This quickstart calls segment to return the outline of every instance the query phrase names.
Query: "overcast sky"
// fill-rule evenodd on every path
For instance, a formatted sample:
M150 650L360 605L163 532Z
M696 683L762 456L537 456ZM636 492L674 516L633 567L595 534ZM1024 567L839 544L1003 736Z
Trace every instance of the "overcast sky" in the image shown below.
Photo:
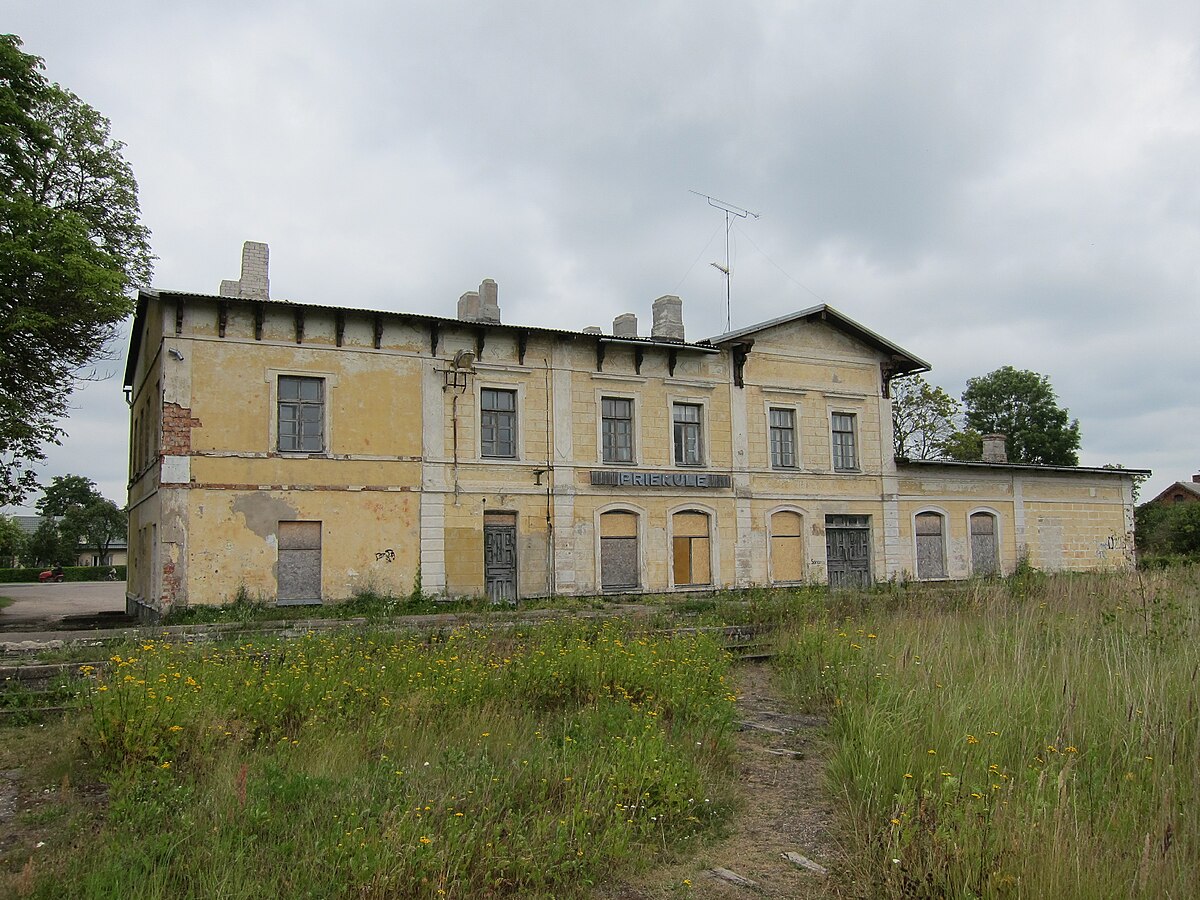
M725 285L711 261L724 261L723 218L691 189L756 212L733 231L733 328L826 302L933 364L930 380L959 396L968 378L1008 364L1046 374L1082 429L1082 464L1117 463L1156 470L1142 498L1200 470L1200 311L1200 4L1193 2L683 2L202 2L6 2L3 25L46 61L47 74L108 116L138 177L144 223L153 231L157 287L216 294L221 278L237 278L242 241L269 242L273 298L454 316L456 298L488 276L498 281L503 321L578 329L631 310L647 332L654 297L681 294L689 340L725 331ZM83 473L121 504L125 498L127 415L121 392L122 345L112 376L77 393L64 446L50 449L42 476Z

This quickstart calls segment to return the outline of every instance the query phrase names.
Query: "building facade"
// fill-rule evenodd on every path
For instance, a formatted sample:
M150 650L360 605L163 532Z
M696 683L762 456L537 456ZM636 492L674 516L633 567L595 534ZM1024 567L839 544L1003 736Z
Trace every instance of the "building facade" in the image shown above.
M633 315L618 316L611 334L594 327L577 332L503 324L493 281L461 297L456 318L316 306L269 299L265 245L246 244L241 280L223 282L220 296L145 291L139 298L125 381L131 413L129 606L153 618L181 604L229 602L240 590L282 604L339 600L363 589L406 594L418 580L425 592L509 600L545 595L679 591L803 583L862 584L894 577L948 579L1011 571L1021 558L1045 569L1120 568L1131 560L1132 470L896 461L892 454L889 381L929 365L826 305L699 342L685 341L681 302L675 296L656 300L651 335L639 335Z

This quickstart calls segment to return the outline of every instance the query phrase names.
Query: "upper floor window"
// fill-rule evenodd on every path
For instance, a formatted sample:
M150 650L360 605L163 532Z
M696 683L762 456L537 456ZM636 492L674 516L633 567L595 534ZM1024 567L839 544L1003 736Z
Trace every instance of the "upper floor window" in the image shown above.
M700 404L674 403L672 408L674 445L674 460L676 465L685 466L703 466L702 418L702 408Z
M325 380L317 377L280 376L278 381L278 450L282 452L300 452L319 453L324 451L325 411Z
M855 428L856 414L846 413L832 413L832 433L833 467L835 471L854 471L858 469Z
M771 465L777 468L793 468L797 467L795 420L795 410L787 408L770 408L769 413L770 445Z
M604 397L601 401L602 409L602 458L605 463L633 463L633 425L634 405L632 399Z
M516 436L517 432L516 411L516 390L500 389L482 388L480 394L481 457L516 458Z

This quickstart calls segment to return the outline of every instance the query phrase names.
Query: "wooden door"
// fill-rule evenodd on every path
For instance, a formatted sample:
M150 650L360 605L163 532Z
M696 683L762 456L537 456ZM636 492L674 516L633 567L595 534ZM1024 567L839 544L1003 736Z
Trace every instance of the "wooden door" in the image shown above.
M515 603L517 599L517 559L516 516L507 514L486 514L484 528L484 559L485 588L488 599L495 603Z
M828 584L832 588L847 588L868 587L872 582L870 560L870 519L866 516L826 516Z

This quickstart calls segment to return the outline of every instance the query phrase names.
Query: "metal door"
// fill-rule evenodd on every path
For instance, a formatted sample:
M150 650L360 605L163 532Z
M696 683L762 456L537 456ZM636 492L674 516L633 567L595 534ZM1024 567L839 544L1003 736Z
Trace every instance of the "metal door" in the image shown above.
M494 603L515 603L517 598L516 582L517 570L517 545L515 516L510 518L508 524L484 523L485 588L488 599Z
M280 521L278 535L278 604L321 603L321 537L322 523L318 521Z
M829 586L833 588L846 588L869 587L872 582L870 560L870 518L866 516L826 516L827 565Z

